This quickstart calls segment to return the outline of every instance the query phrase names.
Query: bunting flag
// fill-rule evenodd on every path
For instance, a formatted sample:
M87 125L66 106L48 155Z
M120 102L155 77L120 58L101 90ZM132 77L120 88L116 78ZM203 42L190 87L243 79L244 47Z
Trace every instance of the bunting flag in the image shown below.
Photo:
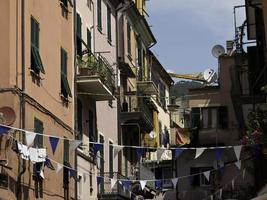
M222 187L219 191L219 199L222 199Z
M63 167L63 165L62 165L58 163L57 162L57 167L56 172L57 174L60 170L61 172L61 170Z
M216 157L217 162L218 161L221 160L223 152L223 148L217 148L215 151Z
M240 171L241 167L241 161L240 160L236 162L235 163L236 167L237 166Z
M97 176L97 185L101 184L103 180L103 177L99 176Z
M131 185L131 181L129 180L123 180L121 181L123 186L125 190L129 190Z
M235 184L235 180L234 178L231 182L232 188L232 190L234 190Z
M145 187L147 182L146 180L142 180L143 181L140 181L141 188L143 191Z
M210 179L210 171L206 171L202 173L204 174L204 175L208 182Z
M26 142L27 146L31 146L36 136L36 133L32 132L30 132L26 131L26 136L25 134L26 140Z
M73 169L69 169L69 177L75 179L73 180L77 180L77 171Z
M82 142L83 141L77 140L70 140L70 153L72 153Z
M136 151L138 160L142 157L145 151L145 149L143 148L136 148Z
M174 156L175 155L174 159L176 159L181 155L184 150L185 149L177 148L175 150Z
M242 172L243 181L245 179L246 169L243 169L243 174Z
M161 157L165 150L166 149L158 148L157 151L157 161L160 161Z
M56 150L57 146L57 145L59 141L59 138L55 137L51 137L50 135L49 139L53 154L53 156Z
M98 144L94 143L93 145L93 149L95 156L99 150L103 148L103 144Z
M242 146L240 145L238 146L234 146L234 150L237 160L240 160L240 156L242 148Z
M52 170L56 170L55 169L51 162L49 158L46 158L45 163L44 161L44 166L45 166Z
M178 178L173 178L172 180L173 186L175 189L178 182Z
M113 146L113 157L115 158L118 154L123 148L122 146Z
M117 180L115 179L111 179L111 189L113 189L113 188L117 182Z
M40 178L41 176L43 180L44 178L44 174L43 170L41 170L39 176L40 174Z
M0 124L0 136L1 134L5 134L12 128L6 128L8 127L2 126Z
M196 150L195 159L199 157L205 150L205 148L197 148Z
M155 183L155 188L157 189L161 189L162 188L162 184L161 180L156 180Z

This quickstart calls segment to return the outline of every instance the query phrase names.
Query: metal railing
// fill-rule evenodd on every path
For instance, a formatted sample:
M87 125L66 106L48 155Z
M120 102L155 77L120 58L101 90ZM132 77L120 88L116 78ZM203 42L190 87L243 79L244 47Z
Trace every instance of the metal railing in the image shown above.
M82 56L77 55L77 63L79 70L79 75L82 76L96 76L100 78L100 79L107 88L113 93L114 93L115 87L115 76L114 71L111 66L107 63L106 59L99 54L97 56L92 53L93 52L88 51Z
M131 196L130 192L124 189L122 185L118 182L115 184L113 188L111 188L111 178L118 180L122 179L124 180L129 179L117 172L106 172L104 173L100 173L100 176L103 177L103 180L101 184L99 185L98 190L98 194L99 198L103 197L104 196L113 195L111 196L117 195L128 198L132 197Z

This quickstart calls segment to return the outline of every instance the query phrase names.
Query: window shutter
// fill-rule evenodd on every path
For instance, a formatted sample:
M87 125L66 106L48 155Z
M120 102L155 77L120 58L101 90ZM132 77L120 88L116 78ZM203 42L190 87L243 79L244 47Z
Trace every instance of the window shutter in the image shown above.
M77 15L77 34L81 39L82 37L82 29L81 31L82 23L81 18L79 14L77 13L76 17Z
M200 108L192 108L191 114L192 126L193 128L196 127L200 128L201 123L200 122Z
M36 118L34 118L34 132L38 133L40 134L36 135L34 142L34 146L37 146L39 148L43 147L43 135L39 135L42 134L43 134L43 122Z
M132 55L131 54L131 27L129 23L127 23L127 38L128 46L127 44L128 50L128 54Z
M110 6L107 5L107 27L108 41L111 42L112 41L111 30L111 10Z
M98 27L99 30L102 31L102 17L101 4L101 0L97 0L97 13Z
M87 45L91 52L92 47L91 46L91 41L92 35L91 37L91 32L88 28L87 31Z
M219 115L218 124L219 128L223 129L227 129L228 127L228 112L227 107L223 106L221 106L220 108L219 106L218 112L219 110L218 117Z
M77 121L78 125L78 133L77 138L78 140L82 140L83 133L83 129L82 124L83 124L82 109L82 103L80 99L78 99L77 102L77 113L78 111L77 119L78 123Z

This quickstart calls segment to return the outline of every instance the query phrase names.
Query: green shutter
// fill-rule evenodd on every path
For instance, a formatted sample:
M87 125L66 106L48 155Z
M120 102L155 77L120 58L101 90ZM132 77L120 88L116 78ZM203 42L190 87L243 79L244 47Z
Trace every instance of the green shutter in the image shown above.
M77 113L78 111L77 117L78 133L77 138L78 140L82 140L83 132L83 128L82 123L83 125L83 119L82 114L83 116L82 111L82 103L80 99L78 99L77 102Z
M110 178L113 178L113 143L109 141L109 166Z
M127 46L128 50L128 54L131 55L131 27L129 23L127 23L127 41L128 45Z
M43 146L43 135L39 135L42 134L43 134L43 122L36 118L34 118L34 132L38 133L40 133L36 135L34 142L34 146L40 148L44 147Z
M76 17L77 15L77 37L78 35L81 39L82 37L82 23L80 15L77 13Z
M67 53L62 47L61 50L61 92L66 99L68 96L72 97L71 90L69 86L69 84L67 78Z
M200 108L199 108L195 107L197 108L192 108L191 115L192 122L192 126L193 128L196 127L200 128L201 123L200 122Z
M111 10L110 6L107 5L107 29L108 41L111 42L112 41L111 28Z
M91 46L91 41L92 37L91 32L88 28L87 31L87 45L91 52L92 47Z
M102 16L101 3L102 1L101 0L97 0L97 16L98 28L101 32L102 30Z
M69 140L68 139L64 139L64 154L63 155L64 163L69 163Z

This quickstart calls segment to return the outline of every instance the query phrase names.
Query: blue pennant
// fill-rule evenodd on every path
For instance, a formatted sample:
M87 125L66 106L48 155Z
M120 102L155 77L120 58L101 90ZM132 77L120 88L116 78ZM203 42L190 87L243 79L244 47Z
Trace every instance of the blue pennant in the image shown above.
M0 136L2 134L6 134L10 129L11 128L5 127L0 125Z
M145 151L145 149L143 148L136 148L136 151L138 160L142 157Z
M55 169L51 162L49 158L46 158L45 163L44 161L44 166L45 166L52 170L56 170Z
M59 143L59 138L50 136L49 139L51 146L53 154L54 154L57 147L58 141Z
M95 156L99 150L102 149L103 145L104 144L93 144L93 149Z
M103 180L103 177L99 176L97 176L97 185L101 184Z
M156 180L155 183L155 188L157 189L161 189L162 188L162 184L161 180Z
M223 153L223 149L221 148L217 148L215 152L216 156L216 160L218 161L221 160L222 155Z
M70 179L71 177L74 178L76 181L77 177L77 171L73 169L69 169L69 173Z
M174 155L175 155L174 159L176 159L181 155L184 150L179 148L176 148L175 151Z
M123 186L126 190L130 190L129 189L131 185L131 181L127 180L123 180L125 181L121 181Z

